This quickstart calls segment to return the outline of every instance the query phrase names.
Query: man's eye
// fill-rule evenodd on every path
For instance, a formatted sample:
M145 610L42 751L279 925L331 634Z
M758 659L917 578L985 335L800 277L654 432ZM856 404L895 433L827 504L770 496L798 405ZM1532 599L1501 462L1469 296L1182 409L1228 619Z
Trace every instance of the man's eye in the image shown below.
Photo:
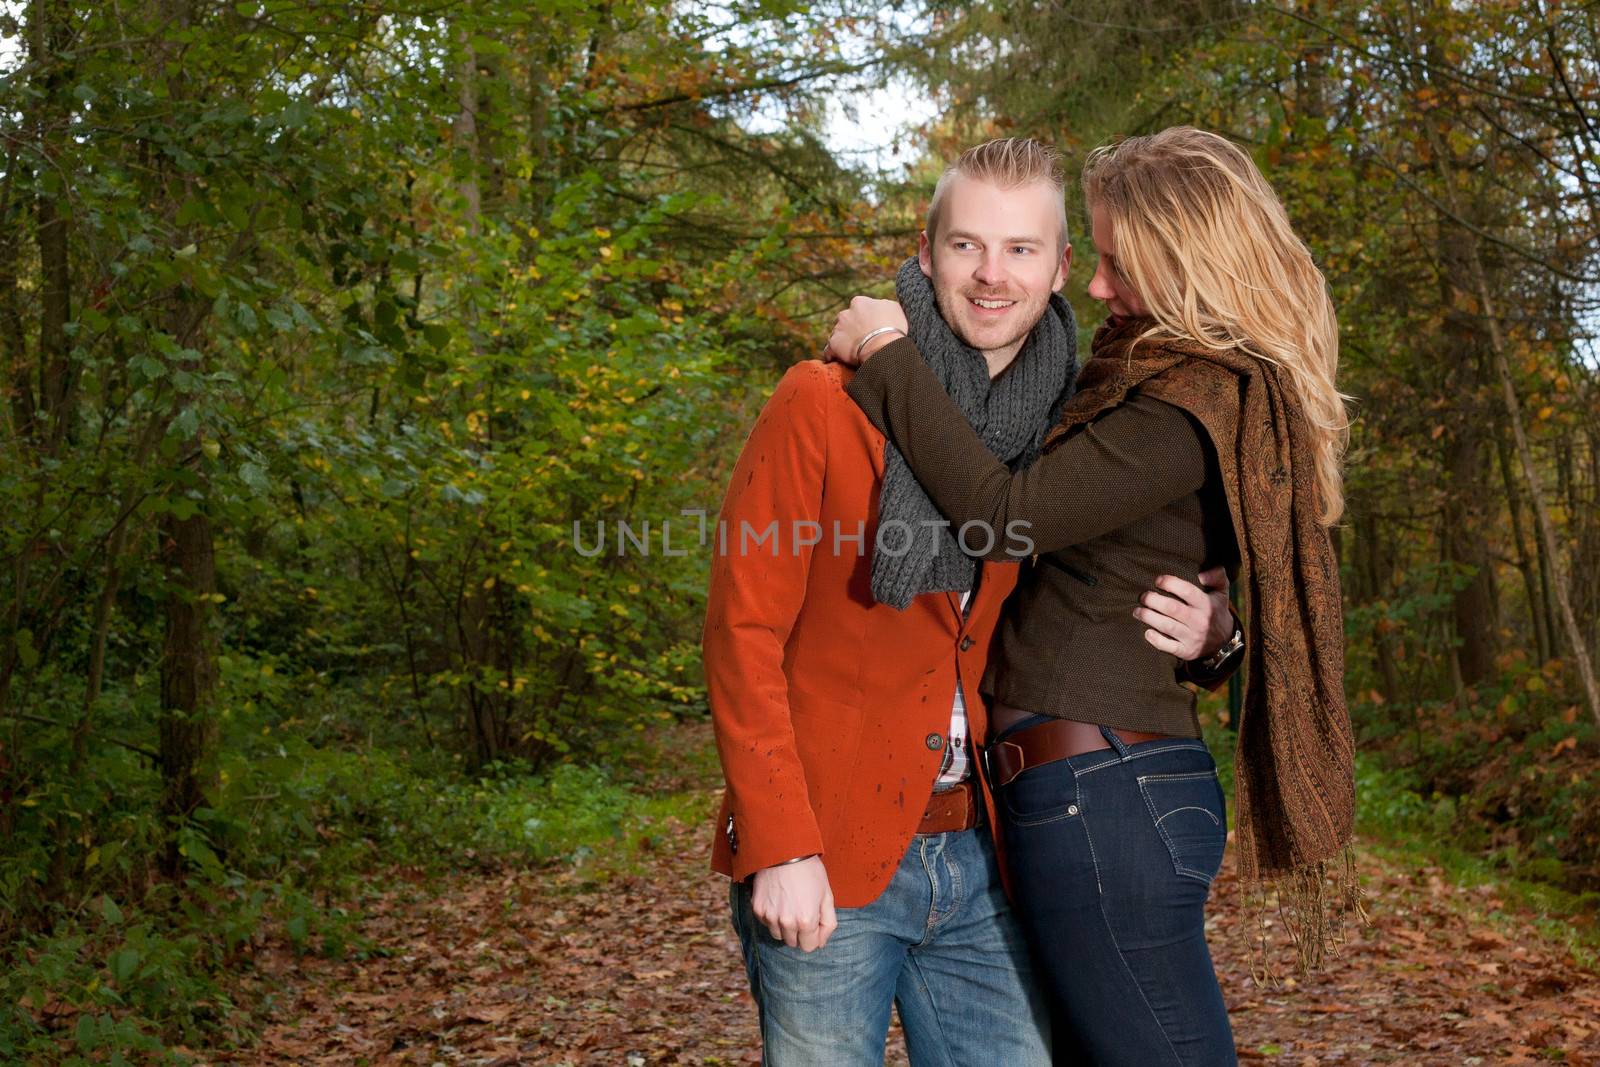
M1030 246L1014 246L1012 250L1014 252L1026 254L1031 254L1033 250Z

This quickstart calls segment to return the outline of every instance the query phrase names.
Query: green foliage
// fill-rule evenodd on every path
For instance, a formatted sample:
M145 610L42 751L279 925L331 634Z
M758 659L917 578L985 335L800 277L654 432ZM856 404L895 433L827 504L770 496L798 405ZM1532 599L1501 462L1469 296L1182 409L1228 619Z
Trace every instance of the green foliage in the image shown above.
M634 850L650 842L659 819L704 819L704 795L641 790L629 772L565 763L532 777L523 766L501 763L471 775L441 767L436 754L385 747L319 747L305 740L290 720L270 727L254 720L236 723L214 807L202 808L177 834L185 865L181 884L151 878L149 865L130 860L162 840L153 819L140 823L132 798L160 786L156 774L132 761L97 765L101 786L75 799L76 825L103 844L78 884L96 891L45 931L22 931L0 954L0 1000L13 1007L0 1020L0 1058L13 1062L49 1060L70 1046L79 1057L165 1057L168 1046L247 1041L256 1023L252 1006L233 1003L226 975L248 969L255 949L268 937L279 937L297 951L339 958L372 950L352 929L373 876L400 867L425 875L463 868L562 863L603 873L628 863ZM51 848L50 827L62 821L42 798L29 798L14 854L6 857L5 877L32 884L43 878Z
M763 392L785 364L814 353L820 315L905 254L928 178L960 143L1005 129L1058 137L1072 160L1110 135L1187 118L1252 144L1328 275L1342 316L1345 386L1363 399L1349 464L1352 521L1345 537L1352 709L1364 745L1387 755L1361 772L1386 825L1448 834L1520 873L1591 879L1600 853L1593 728L1574 719L1541 557L1526 529L1527 477L1506 460L1480 307L1442 203L1469 203L1496 293L1506 293L1505 346L1557 523L1582 563L1595 557L1593 366L1582 359L1595 185L1549 71L1504 43L1532 39L1529 6L1330 5L1327 24L1202 0L1170 5L933 4L903 41L857 0L719 6L546 1L461 6L28 5L0 91L0 493L12 505L0 541L0 842L0 1060L154 1061L178 1044L247 1040L254 1019L219 982L271 934L305 953L365 953L348 910L376 871L511 863L621 863L658 818L699 812L703 797L635 795L627 767L648 725L705 713L697 661L706 560L693 511L714 512L729 462ZM871 55L912 67L952 105L911 185L869 179L833 159L818 135L824 93L854 68L837 53L842 25L873 36ZM1592 96L1593 14L1578 11L1551 24L1550 48ZM1593 630L1600 565L1579 566L1578 608ZM580 553L574 527L608 530L606 551ZM619 520L650 546L620 550Z
M1439 826L1486 856L1515 855L1514 867L1574 886L1600 887L1600 833L1596 829L1596 739L1575 668L1574 645L1600 653L1600 418L1594 349L1597 189L1590 121L1596 102L1596 11L1526 3L1444 5L1321 3L1290 8L1184 0L1155 11L1136 3L1034 5L997 0L939 6L930 47L908 63L953 104L938 133L950 143L1019 131L1056 139L1072 162L1098 143L1185 122L1221 133L1250 150L1327 279L1340 322L1339 388L1355 397L1346 472L1347 516L1336 532L1345 594L1347 689L1359 743L1389 768L1416 773L1423 796L1439 795ZM1563 583L1575 618L1570 627L1555 595ZM1068 292L1091 275L1080 265Z
M1496 894L1538 914L1538 926L1591 966L1600 950L1600 932L1590 919L1600 905L1600 891L1561 888L1572 880L1551 846L1572 822L1572 810L1564 803L1584 804L1591 812L1600 801L1595 776L1550 775L1544 750L1526 749L1518 779L1531 782L1562 776L1569 794L1557 803L1530 796L1527 812L1519 812L1516 824L1495 818L1484 798L1441 790L1427 781L1426 762L1413 766L1394 766L1380 751L1356 753L1357 829L1361 847L1406 864L1442 867L1451 883L1463 887L1492 885ZM1234 788L1233 765L1237 735L1220 725L1206 724L1203 737L1216 760L1232 823ZM1514 833L1534 826L1532 847L1493 847L1495 824ZM1541 848L1538 835L1542 830L1552 839ZM1592 730L1580 726L1579 733L1592 738ZM1490 783L1505 777L1491 774Z
M1520 907L1536 913L1538 926L1553 939L1564 942L1583 966L1593 966L1600 951L1600 935L1590 918L1600 904L1600 893L1590 890L1575 892L1560 889L1562 874L1556 861L1521 857L1515 850L1484 853L1470 837L1462 839L1463 820L1457 797L1429 791L1413 770L1385 767L1380 759L1361 753L1357 760L1358 829L1370 847L1385 856L1416 865L1441 867L1451 884L1464 888L1492 885L1494 893L1505 901L1504 912Z
M0 489L14 509L0 533L0 759L0 993L13 1008L0 1029L0 1060L158 1058L162 1046L243 1039L253 1022L218 982L272 932L304 952L362 951L339 908L382 868L610 860L683 800L638 803L613 776L646 725L705 713L697 650L706 561L683 510L712 512L751 403L800 350L786 309L853 270L849 254L801 265L788 238L797 226L829 227L855 207L861 182L822 147L807 101L842 64L816 45L851 4L766 3L741 12L551 2L439 10L396 4L337 10L206 1L179 9L35 5L17 14L24 30L0 86L0 385ZM574 522L651 528L647 555L575 551ZM771 135L745 129L757 110L796 119Z

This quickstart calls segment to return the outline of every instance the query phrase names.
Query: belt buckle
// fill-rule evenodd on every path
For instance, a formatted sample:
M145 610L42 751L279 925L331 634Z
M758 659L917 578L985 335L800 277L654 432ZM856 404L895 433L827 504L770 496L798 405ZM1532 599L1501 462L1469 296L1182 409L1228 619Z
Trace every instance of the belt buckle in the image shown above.
M991 788L996 789L1002 788L1017 777L1026 767L1025 758L1021 747L1008 740L1003 740L995 744L988 746L985 750L986 769L989 773ZM993 763L993 758L996 751L1003 747L1009 747L1017 752L1019 766L1002 780L997 776Z

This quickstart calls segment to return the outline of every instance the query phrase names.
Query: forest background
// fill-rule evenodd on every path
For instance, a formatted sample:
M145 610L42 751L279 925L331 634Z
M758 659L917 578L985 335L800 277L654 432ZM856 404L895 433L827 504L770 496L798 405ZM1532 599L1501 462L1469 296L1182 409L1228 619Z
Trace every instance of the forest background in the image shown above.
M1032 134L1060 145L1073 172L1095 144L1185 121L1228 134L1253 151L1327 275L1341 319L1341 387L1355 397L1347 517L1335 534L1344 574L1351 710L1360 736L1364 825L1525 883L1590 953L1600 880L1600 423L1600 14L1593 3L1409 0L981 2L432 3L160 0L146 4L30 0L0 12L0 901L0 1058L157 1055L176 1045L249 1044L255 1017L222 983L269 935L323 956L359 951L346 907L360 886L398 865L427 871L571 862L632 847L650 810L706 804L639 790L661 727L707 717L697 653L707 562L691 511L714 513L732 460L763 398L788 364L815 355L842 300L886 284L913 244L933 178L961 147L998 134ZM831 147L825 132L854 106L907 165ZM1088 332L1099 316L1083 291L1094 253L1080 236L1069 293ZM932 103L933 120L901 129L901 95ZM1212 702L1207 725L1224 759L1229 712Z

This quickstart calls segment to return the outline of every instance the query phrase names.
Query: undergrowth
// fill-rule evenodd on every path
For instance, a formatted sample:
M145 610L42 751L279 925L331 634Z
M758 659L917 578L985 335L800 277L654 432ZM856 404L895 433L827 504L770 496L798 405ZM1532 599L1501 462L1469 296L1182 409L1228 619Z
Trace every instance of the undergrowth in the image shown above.
M277 741L269 730L262 743L223 764L216 801L180 829L184 874L178 881L158 875L152 853L162 828L128 813L154 807L129 803L129 791L155 788L152 770L114 756L97 767L83 788L26 798L17 838L0 863L9 932L0 955L0 1063L190 1063L184 1048L243 1045L258 1028L257 1005L234 1002L230 977L250 966L253 950L271 938L283 939L298 952L340 958L381 951L357 933L363 896L383 889L385 875L399 868L426 875L465 869L569 863L602 878L631 864L664 818L703 818L704 792L647 786L622 758L613 767L560 765L538 775L505 763L468 775L431 756L376 747L318 746L290 734ZM84 891L74 901L44 902L29 916L17 904L49 877L51 828L70 824L96 827L97 839L118 842L92 853L91 869L72 873Z

